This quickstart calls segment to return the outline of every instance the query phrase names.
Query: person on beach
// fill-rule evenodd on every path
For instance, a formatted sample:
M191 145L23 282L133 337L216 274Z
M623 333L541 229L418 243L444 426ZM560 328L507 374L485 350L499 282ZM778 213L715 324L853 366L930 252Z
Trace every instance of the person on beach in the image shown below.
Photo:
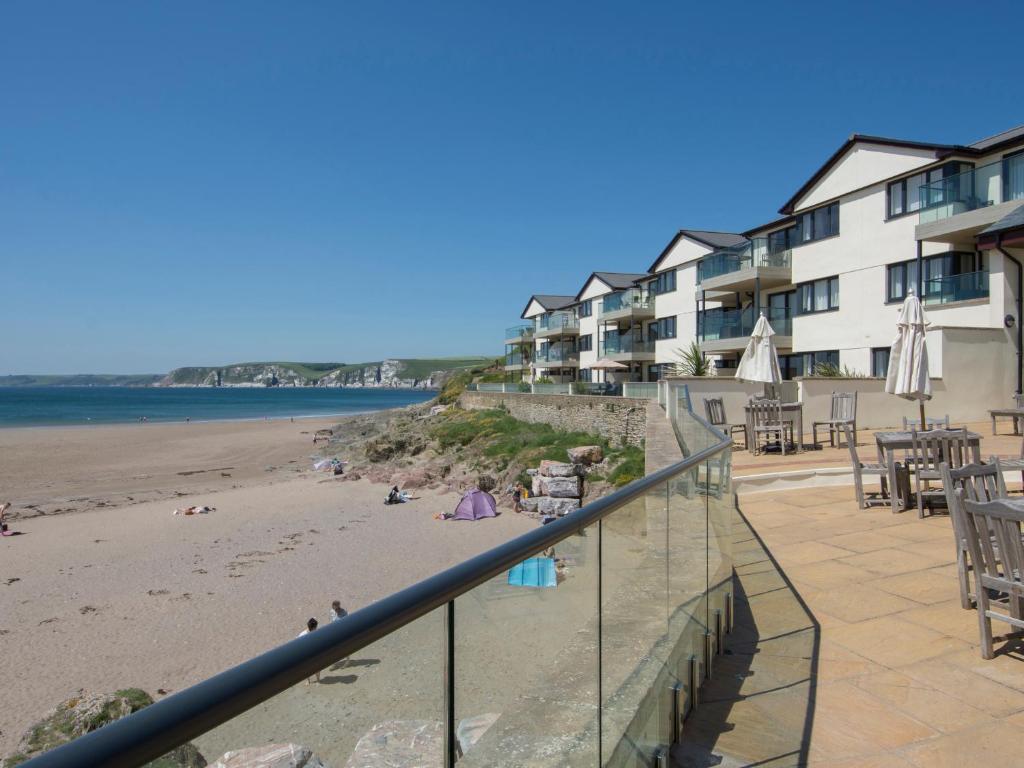
M11 504L10 502L0 503L0 533L5 536L12 535L12 533L8 531L8 526L4 519L6 511L10 508Z
M411 496L406 492L399 491L398 485L392 487L385 501L386 505L405 503L410 500Z
M339 600L334 600L332 603L330 613L330 620L332 623L341 619L348 615L348 612L343 608L342 608Z
M525 489L522 482L517 482L513 489L512 495L514 504L514 511L520 514L523 510L522 501Z
M314 618L309 618L307 622L307 628L300 633L297 637L300 638L309 634L317 629L318 625L318 621ZM318 670L313 678L306 679L306 685L309 685L311 680L315 680L318 684L320 681L320 674Z

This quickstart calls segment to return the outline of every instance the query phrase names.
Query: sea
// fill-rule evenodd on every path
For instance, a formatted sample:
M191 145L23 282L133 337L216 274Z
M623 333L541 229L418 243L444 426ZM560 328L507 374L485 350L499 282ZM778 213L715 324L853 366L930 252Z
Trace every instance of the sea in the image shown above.
M341 416L393 408L424 402L434 397L436 392L426 390L353 388L219 388L185 387L163 388L101 386L55 387L0 387L0 428L40 426L69 426L147 422L255 420L323 416Z

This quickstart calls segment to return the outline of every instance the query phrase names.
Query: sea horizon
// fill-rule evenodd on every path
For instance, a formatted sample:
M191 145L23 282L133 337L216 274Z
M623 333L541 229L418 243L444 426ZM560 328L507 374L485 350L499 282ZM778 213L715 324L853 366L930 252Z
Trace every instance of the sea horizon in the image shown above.
M437 390L390 388L239 387L142 387L85 385L81 386L32 386L0 388L0 429L62 427L81 427L137 423L141 421L156 423L196 423L342 417L402 407L427 401L436 396Z

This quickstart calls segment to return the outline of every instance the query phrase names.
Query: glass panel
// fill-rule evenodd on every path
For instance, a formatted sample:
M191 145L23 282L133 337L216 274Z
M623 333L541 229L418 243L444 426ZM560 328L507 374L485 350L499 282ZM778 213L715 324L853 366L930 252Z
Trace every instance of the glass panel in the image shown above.
M921 206L921 186L924 182L925 178L925 174L919 174L906 179L907 197L907 211L917 211Z
M836 278L830 278L829 283L829 308L839 308L839 280L837 276Z
M598 633L600 626L598 615L599 528L595 524L455 600L455 718L464 756L459 761L459 767L506 765L594 766L598 764Z
M1018 154L1005 159L1006 190L1004 196L1004 201L1024 199L1024 154Z
M379 764L416 764L433 768L443 766L444 720L444 610L438 609L320 672L319 682L297 685L195 739L193 743L211 765L227 751L291 743L309 748L328 765L343 765L355 755L374 756Z
M814 307L815 311L820 311L827 310L829 306L829 283L826 279L814 282Z
M902 181L889 184L889 215L894 216L903 213L904 209L904 183Z

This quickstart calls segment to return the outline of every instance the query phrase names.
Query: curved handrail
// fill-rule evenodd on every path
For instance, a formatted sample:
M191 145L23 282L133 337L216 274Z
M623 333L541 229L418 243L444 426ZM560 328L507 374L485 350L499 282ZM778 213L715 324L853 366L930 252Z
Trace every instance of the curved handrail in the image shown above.
M732 442L694 413L695 419L720 439L717 443L603 497L562 518L520 536L354 612L339 621L262 654L136 712L24 763L22 768L80 768L85 765L109 768L133 768L155 759L265 701L305 679L464 594L520 562L568 538L667 481L722 452Z

